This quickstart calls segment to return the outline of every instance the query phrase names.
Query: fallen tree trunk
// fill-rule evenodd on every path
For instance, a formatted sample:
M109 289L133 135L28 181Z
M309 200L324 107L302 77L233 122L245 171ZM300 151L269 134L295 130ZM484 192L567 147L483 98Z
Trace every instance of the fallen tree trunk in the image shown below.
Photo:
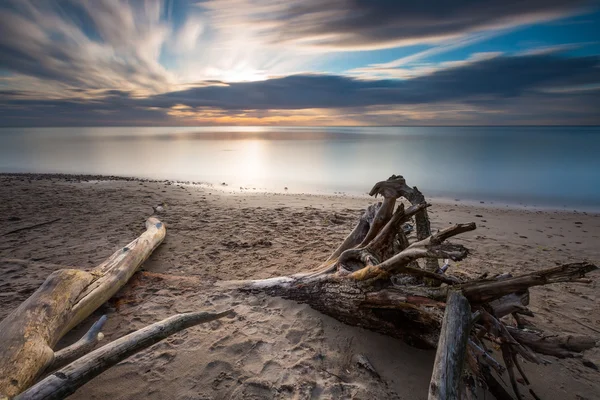
M200 312L181 314L173 316L127 335L108 344L76 360L60 370L53 373L16 397L15 400L60 400L72 394L81 386L107 369L139 351L152 345L175 333L192 326L212 321L232 314L232 309L219 313Z
M445 273L445 269L435 268L430 260L447 259L458 261L468 257L469 251L464 246L446 242L452 237L476 229L475 223L458 224L431 234L426 209L430 206L416 189L408 187L402 177L393 175L390 179L376 183L370 195L383 195L384 202L368 208L352 233L317 271L261 280L224 282L220 285L245 291L262 292L308 304L312 307L347 324L359 326L401 339L417 347L444 349L450 333L446 330L440 339L449 293L465 299L474 313L474 320L468 332L470 346L460 346L458 353L450 353L445 362L436 362L436 369L452 366L454 371L452 379L453 385L457 383L457 367L467 354L468 367L477 382L481 383L502 398L504 392L490 372L490 367L501 373L502 366L486 352L482 340L500 344L504 361L515 396L520 397L513 367L517 368L524 382L528 382L518 362L518 356L537 364L546 362L534 352L564 356L570 356L595 346L594 338L577 338L576 343L567 337L558 337L555 342L541 340L518 328L510 329L498 319L506 315L533 315L527 307L530 287L561 282L587 282L581 278L598 268L590 263L572 263L519 276L469 280L460 279ZM402 225L413 218L417 222L417 236L410 242L403 231ZM413 204L406 210L401 202L394 212L396 199L406 197ZM446 385L444 397L452 398L458 392ZM440 387L440 375L435 373L431 386ZM445 323L463 325L450 314ZM416 262L421 259L426 262L421 266Z
M55 271L46 280L32 295L0 323L0 397L4 396L13 397L29 387L41 373L53 363L55 354L53 350L58 341L70 330L81 322L116 293L122 287L163 240L166 233L165 227L157 218L151 217L146 222L146 231L136 239L116 252L99 266L89 271L66 269Z

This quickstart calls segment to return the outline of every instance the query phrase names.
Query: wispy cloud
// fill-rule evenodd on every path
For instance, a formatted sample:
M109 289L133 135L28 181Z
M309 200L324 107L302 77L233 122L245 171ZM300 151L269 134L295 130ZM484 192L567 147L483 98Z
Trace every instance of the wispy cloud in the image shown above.
M0 52L4 55L0 59L0 67L21 75L26 75L55 82L73 87L86 88L118 88L156 92L167 90L174 81L172 76L158 61L159 51L169 35L169 29L160 20L160 3L156 1L145 2L143 7L134 9L130 3L122 1L86 0L79 2L41 2L29 0L7 0L0 9Z
M428 49L399 58L389 62L372 64L364 67L356 68L347 71L348 75L356 76L367 79L380 78L397 78L404 79L418 76L434 72L436 70L445 68L447 65L440 64L436 65L420 62L433 56L437 56L446 53L462 48L468 47L501 35L507 32L507 29L493 31L467 35L464 37L453 40L444 41ZM484 53L478 53L469 60L464 61L471 61L475 58L482 57ZM487 52L486 55L499 55L499 52L491 53Z
M557 19L576 14L592 3L588 1L534 0L518 2L508 2L500 0L441 2L437 1L383 0L358 1L352 0L335 0L331 1L309 0L283 2L275 0L209 0L200 4L210 10L219 25L241 29L252 29L271 41L279 43L284 42L296 45L327 50L368 50L422 43L436 43L474 33Z

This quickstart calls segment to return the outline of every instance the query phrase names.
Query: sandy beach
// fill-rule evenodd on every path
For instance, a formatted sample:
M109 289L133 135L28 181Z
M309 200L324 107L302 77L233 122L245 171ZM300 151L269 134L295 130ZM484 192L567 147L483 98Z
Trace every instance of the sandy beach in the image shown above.
M236 316L185 330L120 363L82 387L71 399L317 399L425 399L435 352L410 347L398 340L341 323L302 304L263 295L241 294L215 286L216 281L273 277L314 269L343 240L372 198L363 196L258 193L251 190L225 190L221 187L170 182L74 176L0 174L0 320L37 289L51 271L65 267L88 268L96 265L143 232L145 219L153 213L153 205L165 204L160 217L167 227L166 239L124 289L60 342L62 347L78 339L95 320L106 313L105 342L177 313L190 311L235 309ZM466 261L451 264L451 269L473 276L486 272L523 273L563 263L587 260L600 265L600 214L498 207L486 203L477 205L434 199L430 214L435 229L459 222L477 222L478 229L453 240L468 247L473 252ZM551 331L600 337L600 274L593 274L593 284L558 284L531 289L532 322L539 328ZM535 391L542 399L600 399L600 348L584 352L583 358L561 360L550 357L551 366L525 365ZM379 377L357 366L355 360L357 354L367 356ZM49 224L10 233L14 230L45 222Z

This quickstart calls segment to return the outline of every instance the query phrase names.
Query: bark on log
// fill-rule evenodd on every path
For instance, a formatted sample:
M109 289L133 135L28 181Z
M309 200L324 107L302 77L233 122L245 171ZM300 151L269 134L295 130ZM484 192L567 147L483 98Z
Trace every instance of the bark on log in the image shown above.
M432 376L429 387L429 400L459 400L459 390L468 340L470 334L471 312L468 300L459 292L451 291L448 297L434 364Z
M67 269L53 272L36 292L35 292L15 310L0 322L0 396L13 397L31 385L39 375L53 362L55 345L67 332L82 321L117 292L129 279L165 237L166 231L164 225L157 219L151 216L146 222L146 231L131 243L117 251L103 263L90 271Z
M60 400L72 394L81 386L107 369L134 354L156 343L173 334L189 327L215 320L232 314L233 310L229 310L219 313L196 312L176 315L141 329L114 341L76 360L60 370L53 373L16 397L15 400Z

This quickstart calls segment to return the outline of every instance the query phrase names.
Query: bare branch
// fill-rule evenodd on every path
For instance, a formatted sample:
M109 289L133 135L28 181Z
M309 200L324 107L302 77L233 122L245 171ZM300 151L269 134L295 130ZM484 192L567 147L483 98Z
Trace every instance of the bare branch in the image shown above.
M91 351L102 338L103 336L101 331L107 319L106 315L103 315L99 320L95 322L85 335L78 341L72 345L55 352L53 361L46 371L56 370Z
M597 270L599 267L587 262L580 263L572 263L552 268L501 280L484 280L471 282L463 284L461 289L471 303L482 303L489 302L511 293L524 291L530 287L562 282L569 282L584 277L588 273Z

